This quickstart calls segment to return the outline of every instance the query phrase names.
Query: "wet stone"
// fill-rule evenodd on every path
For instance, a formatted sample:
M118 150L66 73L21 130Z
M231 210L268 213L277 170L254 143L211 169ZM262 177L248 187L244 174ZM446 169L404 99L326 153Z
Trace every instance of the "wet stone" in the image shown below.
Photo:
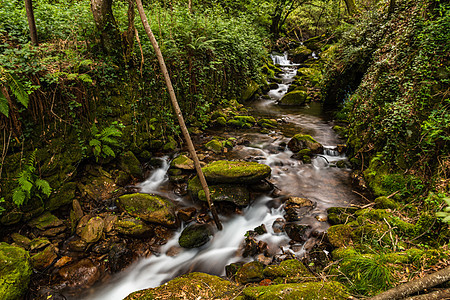
M100 277L100 272L98 268L94 264L90 259L84 259L80 261L68 266L61 268L58 273L66 282L67 286L72 287L88 287L93 285Z
M263 270L264 270L264 266L260 262L254 261L253 261L242 266L236 274L236 281L237 281L242 284L252 283L254 282L258 282L264 279Z
M195 224L187 227L183 230L180 236L179 241L180 246L184 248L196 248L201 246L209 242L212 231L211 227L207 224L197 225L199 224Z
M197 212L196 208L194 207L189 207L187 208L183 208L178 211L178 217L181 221L186 222L188 222L192 220Z
M116 272L123 270L126 267L130 264L132 259L131 250L128 249L125 245L121 244L113 244L108 254L109 264L111 271Z
M50 241L46 238L35 238L37 239L33 239L30 243L30 251L33 251L41 249L45 247L50 244Z
M284 227L286 223L284 219L282 218L278 218L273 222L272 227L272 228L275 234L282 234L284 231Z
M38 270L43 270L52 264L53 262L57 257L56 249L55 249L53 245L49 245L42 251L36 254L31 257L31 261L33 268L37 269Z
M295 197L291 197L284 203L286 213L285 217L287 221L292 222L300 220L303 217L313 209L316 207L316 203L310 200L305 198Z
M308 237L307 234L311 227L310 225L306 225L291 223L289 223L285 225L284 229L288 236L293 240L298 242L302 242L306 241Z

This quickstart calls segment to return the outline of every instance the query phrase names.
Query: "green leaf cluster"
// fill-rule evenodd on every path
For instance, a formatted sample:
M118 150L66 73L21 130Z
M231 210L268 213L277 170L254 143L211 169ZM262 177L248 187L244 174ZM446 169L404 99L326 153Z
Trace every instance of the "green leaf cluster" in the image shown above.
M89 146L93 149L92 150L97 162L100 157L104 158L117 156L112 147L119 147L119 142L117 138L122 136L122 129L125 126L119 122L115 121L109 126L104 128L100 131L95 123L91 126L91 131L92 137L89 142Z
M450 198L448 197L447 197L443 199L445 201L447 205L444 209L445 210L436 213L436 216L442 219L442 222L444 222L450 225Z

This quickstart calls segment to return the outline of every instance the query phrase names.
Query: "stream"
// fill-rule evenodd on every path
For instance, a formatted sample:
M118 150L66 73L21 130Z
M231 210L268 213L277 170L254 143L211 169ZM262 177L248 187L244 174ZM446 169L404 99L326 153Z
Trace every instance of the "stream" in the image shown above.
M326 209L335 206L347 206L359 200L351 190L350 169L336 168L336 162L347 158L334 149L337 145L343 143L332 129L332 125L322 114L320 103L312 103L305 108L281 107L275 103L286 93L296 73L297 66L290 63L286 56L272 56L274 62L280 64L283 71L278 89L269 90L270 99L258 99L247 108L251 115L279 120L279 128L267 134L250 131L211 132L211 135L220 135L224 137L239 137L249 141L244 145L238 145L225 155L227 159L246 159L268 165L272 168L271 182L278 188L283 196L293 196L307 198L317 203L314 209L305 217L301 219L301 224L310 225L310 232L325 232L329 226L326 220ZM271 226L277 218L283 218L284 210L279 199L265 195L259 197L250 205L244 209L242 214L231 216L220 216L224 229L215 233L210 242L200 248L192 249L178 249L176 255L171 255L171 249L178 248L178 238L183 228L180 228L168 242L160 248L159 254L146 258L142 258L114 277L106 285L96 288L85 300L122 299L132 292L137 290L159 286L179 275L195 271L203 272L220 276L225 275L225 265L236 262L251 261L253 258L242 258L240 251L246 232L264 223L268 233L257 237L268 244L270 254L275 255L286 253L299 257L304 256L308 242L293 244L285 233L275 233ZM141 192L159 194L170 198L181 206L193 206L191 200L177 196L167 188L169 159L164 156L162 167L154 171L149 178L138 186ZM324 146L324 154L313 157L311 164L306 164L290 157L294 154L285 147L292 135L300 132L311 136Z

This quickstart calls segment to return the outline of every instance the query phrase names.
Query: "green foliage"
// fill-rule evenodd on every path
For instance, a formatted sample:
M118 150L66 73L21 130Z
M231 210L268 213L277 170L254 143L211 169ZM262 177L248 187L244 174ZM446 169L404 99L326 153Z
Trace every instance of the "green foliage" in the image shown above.
M450 224L450 198L447 197L443 199L445 201L447 206L443 209L445 210L436 213L436 216L442 219L442 222L449 224Z
M37 176L35 164L36 164L36 149L30 156L28 161L23 167L17 178L17 187L14 189L12 199L13 203L19 207L27 203L29 199L33 197L37 197L42 200L42 196L48 197L51 193L52 189L47 181L42 179Z
M2 206L0 205L0 217L6 209ZM0 204L1 204L5 202L4 198L2 196L0 199Z
M89 142L89 146L92 147L92 150L97 162L100 157L105 158L110 157L114 157L117 155L111 147L120 147L119 142L117 138L122 136L122 128L124 128L124 124L114 121L111 125L105 128L100 131L95 124L92 125L91 130L92 138Z

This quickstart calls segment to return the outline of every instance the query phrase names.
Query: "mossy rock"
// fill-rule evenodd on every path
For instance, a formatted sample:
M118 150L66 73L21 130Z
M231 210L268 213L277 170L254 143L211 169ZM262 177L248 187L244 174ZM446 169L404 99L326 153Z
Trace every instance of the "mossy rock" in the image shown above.
M64 224L63 223L59 218L58 218L49 212L46 212L27 223L31 227L37 228L41 230L44 230L53 227L57 227Z
M374 200L375 204L375 208L382 209L397 209L399 205L393 200L384 196L380 197L379 197Z
M190 249L193 248L197 248L209 242L211 234L213 233L211 227L207 224L198 225L200 224L195 224L187 227L183 230L179 238L179 244L181 247Z
M28 252L22 248L10 245L3 242L0 245L0 260L1 264L0 269L0 299L11 300L21 299L27 290L30 279L32 273L32 269Z
M134 218L129 217L127 218L122 218L117 220L114 224L114 229L119 233L133 237L151 237L152 235L153 228L142 221Z
M25 249L29 249L29 248L31 241L29 238L18 233L14 233L10 235L15 244Z
M333 250L332 255L333 259L336 260L340 260L345 258L349 258L358 256L359 254L355 249L354 247L346 245L346 246Z
M310 38L303 42L303 43L307 48L312 50L315 51L320 50L320 43L322 39L322 37L321 36L318 36Z
M352 242L352 229L350 226L341 224L339 225L335 225L330 227L327 232L329 241L330 241L331 245L338 248L343 246L348 245Z
M296 63L301 63L307 60L310 55L312 55L313 50L308 49L305 45L301 45L296 48L290 51L290 55L293 62Z
M63 185L63 186L53 193L45 204L45 209L51 211L55 210L61 207L72 203L72 202L75 197L75 193L77 188L77 184L74 182L68 182Z
M101 217L97 216L90 218L86 225L81 229L80 235L81 239L87 243L94 243L100 240L102 236L104 228L104 221Z
M269 166L255 162L231 161L220 160L209 164L202 169L207 181L213 183L235 183L246 184L255 183L266 178L270 176L271 172L271 168Z
M307 92L306 92L302 90L295 90L293 91L288 93L283 96L278 103L279 105L284 106L300 106L305 104L307 99Z
M135 194L130 194L119 197L117 203L120 208L132 216L139 218L145 221L159 224L171 227L175 225L176 221L174 211L174 204L169 200L157 195L137 193Z
M259 85L254 81L252 80L248 80L247 85L247 86L242 92L241 97L241 101L244 102L245 102L251 99L259 89Z
M205 144L205 148L217 154L219 154L223 152L224 146L222 142L215 139L212 140Z
M226 116L224 112L220 111L214 111L211 115L211 120L215 120L219 118L226 118Z
M238 271L235 278L238 283L245 284L254 282L258 282L264 279L263 271L265 266L261 263L257 261L252 261L254 262L247 263L242 266Z
M328 217L328 222L332 225L343 224L349 222L355 221L356 219L357 218L353 215L358 209L359 208L349 207L332 207L327 209Z
M225 299L229 297L234 298L233 295L238 293L238 288L232 283L217 276L197 272L193 272L174 279L158 287L134 292L124 299L126 300L141 299L184 299L187 297L190 299Z
M212 124L212 125L220 127L225 127L227 125L227 121L225 117L220 117L216 119L215 119L213 123Z
M250 195L248 190L246 186L239 185L225 184L220 185L215 185L209 186L211 200L214 202L223 202L221 201L231 202L238 206L248 206L250 199ZM206 197L205 192L201 189L198 193L198 198L202 201L206 201Z
M367 209L362 209L357 211L355 214L356 217L362 216L372 221L382 221L390 217L390 213L389 213L384 209L379 209L365 208Z
M312 278L314 277L303 264L299 261L295 259L281 261L280 265L269 265L264 269L263 273L265 277L274 279L280 277L307 277Z
M128 151L124 153L123 153L120 158L120 168L135 178L142 180L143 178L143 173L140 162L139 161L136 157L132 151Z
M56 259L58 256L53 245L49 245L42 251L32 256L30 260L34 269L39 270L43 270L50 266Z
M301 134L295 134L288 143L288 147L291 151L295 153L300 151L301 150L307 149L311 150L311 153L316 154L322 153L323 151L323 146L319 143L313 138L309 135Z
M198 177L199 176L196 176L194 177L188 181L188 192L190 195L194 200L198 200L199 199L198 195L199 193L202 189L201 183Z
M248 287L243 290L243 294L246 299L272 300L273 299L296 300L301 299L305 300L338 299L348 299L349 295L343 285L337 282L331 281L326 282L314 282L296 283L254 287Z
M169 140L163 147L163 151L170 152L174 152L178 145L176 141L173 137L169 136Z
M234 118L227 121L227 125L238 128L251 128L256 122L255 118L252 116L235 116Z
M277 128L278 124L278 122L274 119L261 119L257 122L260 127L265 128L269 128L274 129L272 128Z
M188 157L185 155L180 155L175 158L174 158L170 164L171 167L174 168L185 170L194 170L195 168L193 160ZM171 174L174 175L181 175L179 174Z
M297 76L303 81L305 80L310 82L311 85L314 86L318 84L322 78L322 75L320 71L316 69L312 68L301 68L297 70Z
M255 118L252 116L235 116L234 119L239 121L239 122L243 124L246 123L255 124L256 122Z

